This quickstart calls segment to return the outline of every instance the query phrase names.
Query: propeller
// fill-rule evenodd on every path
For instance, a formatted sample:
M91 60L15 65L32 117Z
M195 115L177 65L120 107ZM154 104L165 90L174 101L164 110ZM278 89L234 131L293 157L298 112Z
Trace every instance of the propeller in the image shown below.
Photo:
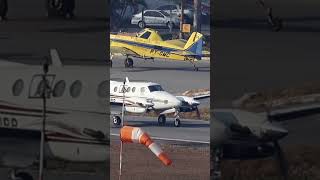
M280 170L284 180L288 180L288 164L281 147L278 142L279 141L273 141L273 142L275 149L276 153L275 151L275 157L278 162L279 166L279 170Z

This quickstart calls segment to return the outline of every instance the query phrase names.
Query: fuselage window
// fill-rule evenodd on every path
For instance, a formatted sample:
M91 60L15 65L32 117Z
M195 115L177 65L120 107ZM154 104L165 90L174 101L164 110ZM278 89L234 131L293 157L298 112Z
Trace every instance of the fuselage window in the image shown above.
M131 88L132 87L128 87L127 90L127 92L130 92Z
M66 84L64 80L61 80L57 82L54 87L52 96L55 97L61 97L63 94L65 90Z
M132 89L133 94L135 92L136 88L134 86Z
M117 92L117 87L114 87L114 92Z
M98 86L97 93L99 97L104 98L108 97L108 89L109 81L105 81L101 82Z
M17 79L13 85L12 90L13 96L19 96L22 92L24 87L24 83L22 79L18 79L18 81Z
M74 81L70 87L70 95L74 98L79 97L80 94L82 89L82 85L81 81L77 80L75 81Z

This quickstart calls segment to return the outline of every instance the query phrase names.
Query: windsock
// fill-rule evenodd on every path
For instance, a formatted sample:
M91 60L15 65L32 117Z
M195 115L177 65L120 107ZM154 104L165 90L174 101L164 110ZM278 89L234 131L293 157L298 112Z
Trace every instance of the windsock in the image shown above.
M150 149L162 162L163 164L167 166L171 164L172 162L168 157L156 143L154 142L153 141L147 133L146 133L140 128L128 126L125 126L121 128L120 134L120 138L122 142L137 143L143 144L144 145Z

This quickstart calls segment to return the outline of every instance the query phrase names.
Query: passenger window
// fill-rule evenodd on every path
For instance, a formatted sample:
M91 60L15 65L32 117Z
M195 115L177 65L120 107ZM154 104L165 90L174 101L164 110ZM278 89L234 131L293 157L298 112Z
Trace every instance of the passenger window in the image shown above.
M130 92L131 88L129 86L127 89L127 92Z
M133 94L135 92L136 88L134 86L132 89Z
M55 97L61 97L63 94L65 90L66 84L64 80L61 80L57 82L54 87L52 96Z
M117 88L118 90L117 86L115 87L114 88L114 92L117 92Z
M163 15L158 12L154 12L154 17L163 17Z
M24 83L22 79L18 79L18 81L17 79L13 85L12 90L13 96L19 96L22 92L24 87Z
M82 89L82 85L81 81L77 80L75 82L74 81L70 87L70 95L74 98L79 97L80 94Z
M148 11L146 12L144 12L144 16L152 16L152 12Z
M140 90L141 93L144 93L145 91L145 87L142 87Z
M97 93L99 97L104 98L108 97L108 89L109 81L104 81L100 83L97 90Z

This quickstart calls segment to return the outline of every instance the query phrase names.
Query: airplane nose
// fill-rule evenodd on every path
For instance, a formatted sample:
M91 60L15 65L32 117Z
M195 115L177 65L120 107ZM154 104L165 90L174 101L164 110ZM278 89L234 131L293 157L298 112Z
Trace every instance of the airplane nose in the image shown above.
M264 135L269 138L273 140L277 140L282 138L288 135L288 130L285 129L279 126L277 126L272 124L268 124L270 125L265 125L264 127L265 131Z

